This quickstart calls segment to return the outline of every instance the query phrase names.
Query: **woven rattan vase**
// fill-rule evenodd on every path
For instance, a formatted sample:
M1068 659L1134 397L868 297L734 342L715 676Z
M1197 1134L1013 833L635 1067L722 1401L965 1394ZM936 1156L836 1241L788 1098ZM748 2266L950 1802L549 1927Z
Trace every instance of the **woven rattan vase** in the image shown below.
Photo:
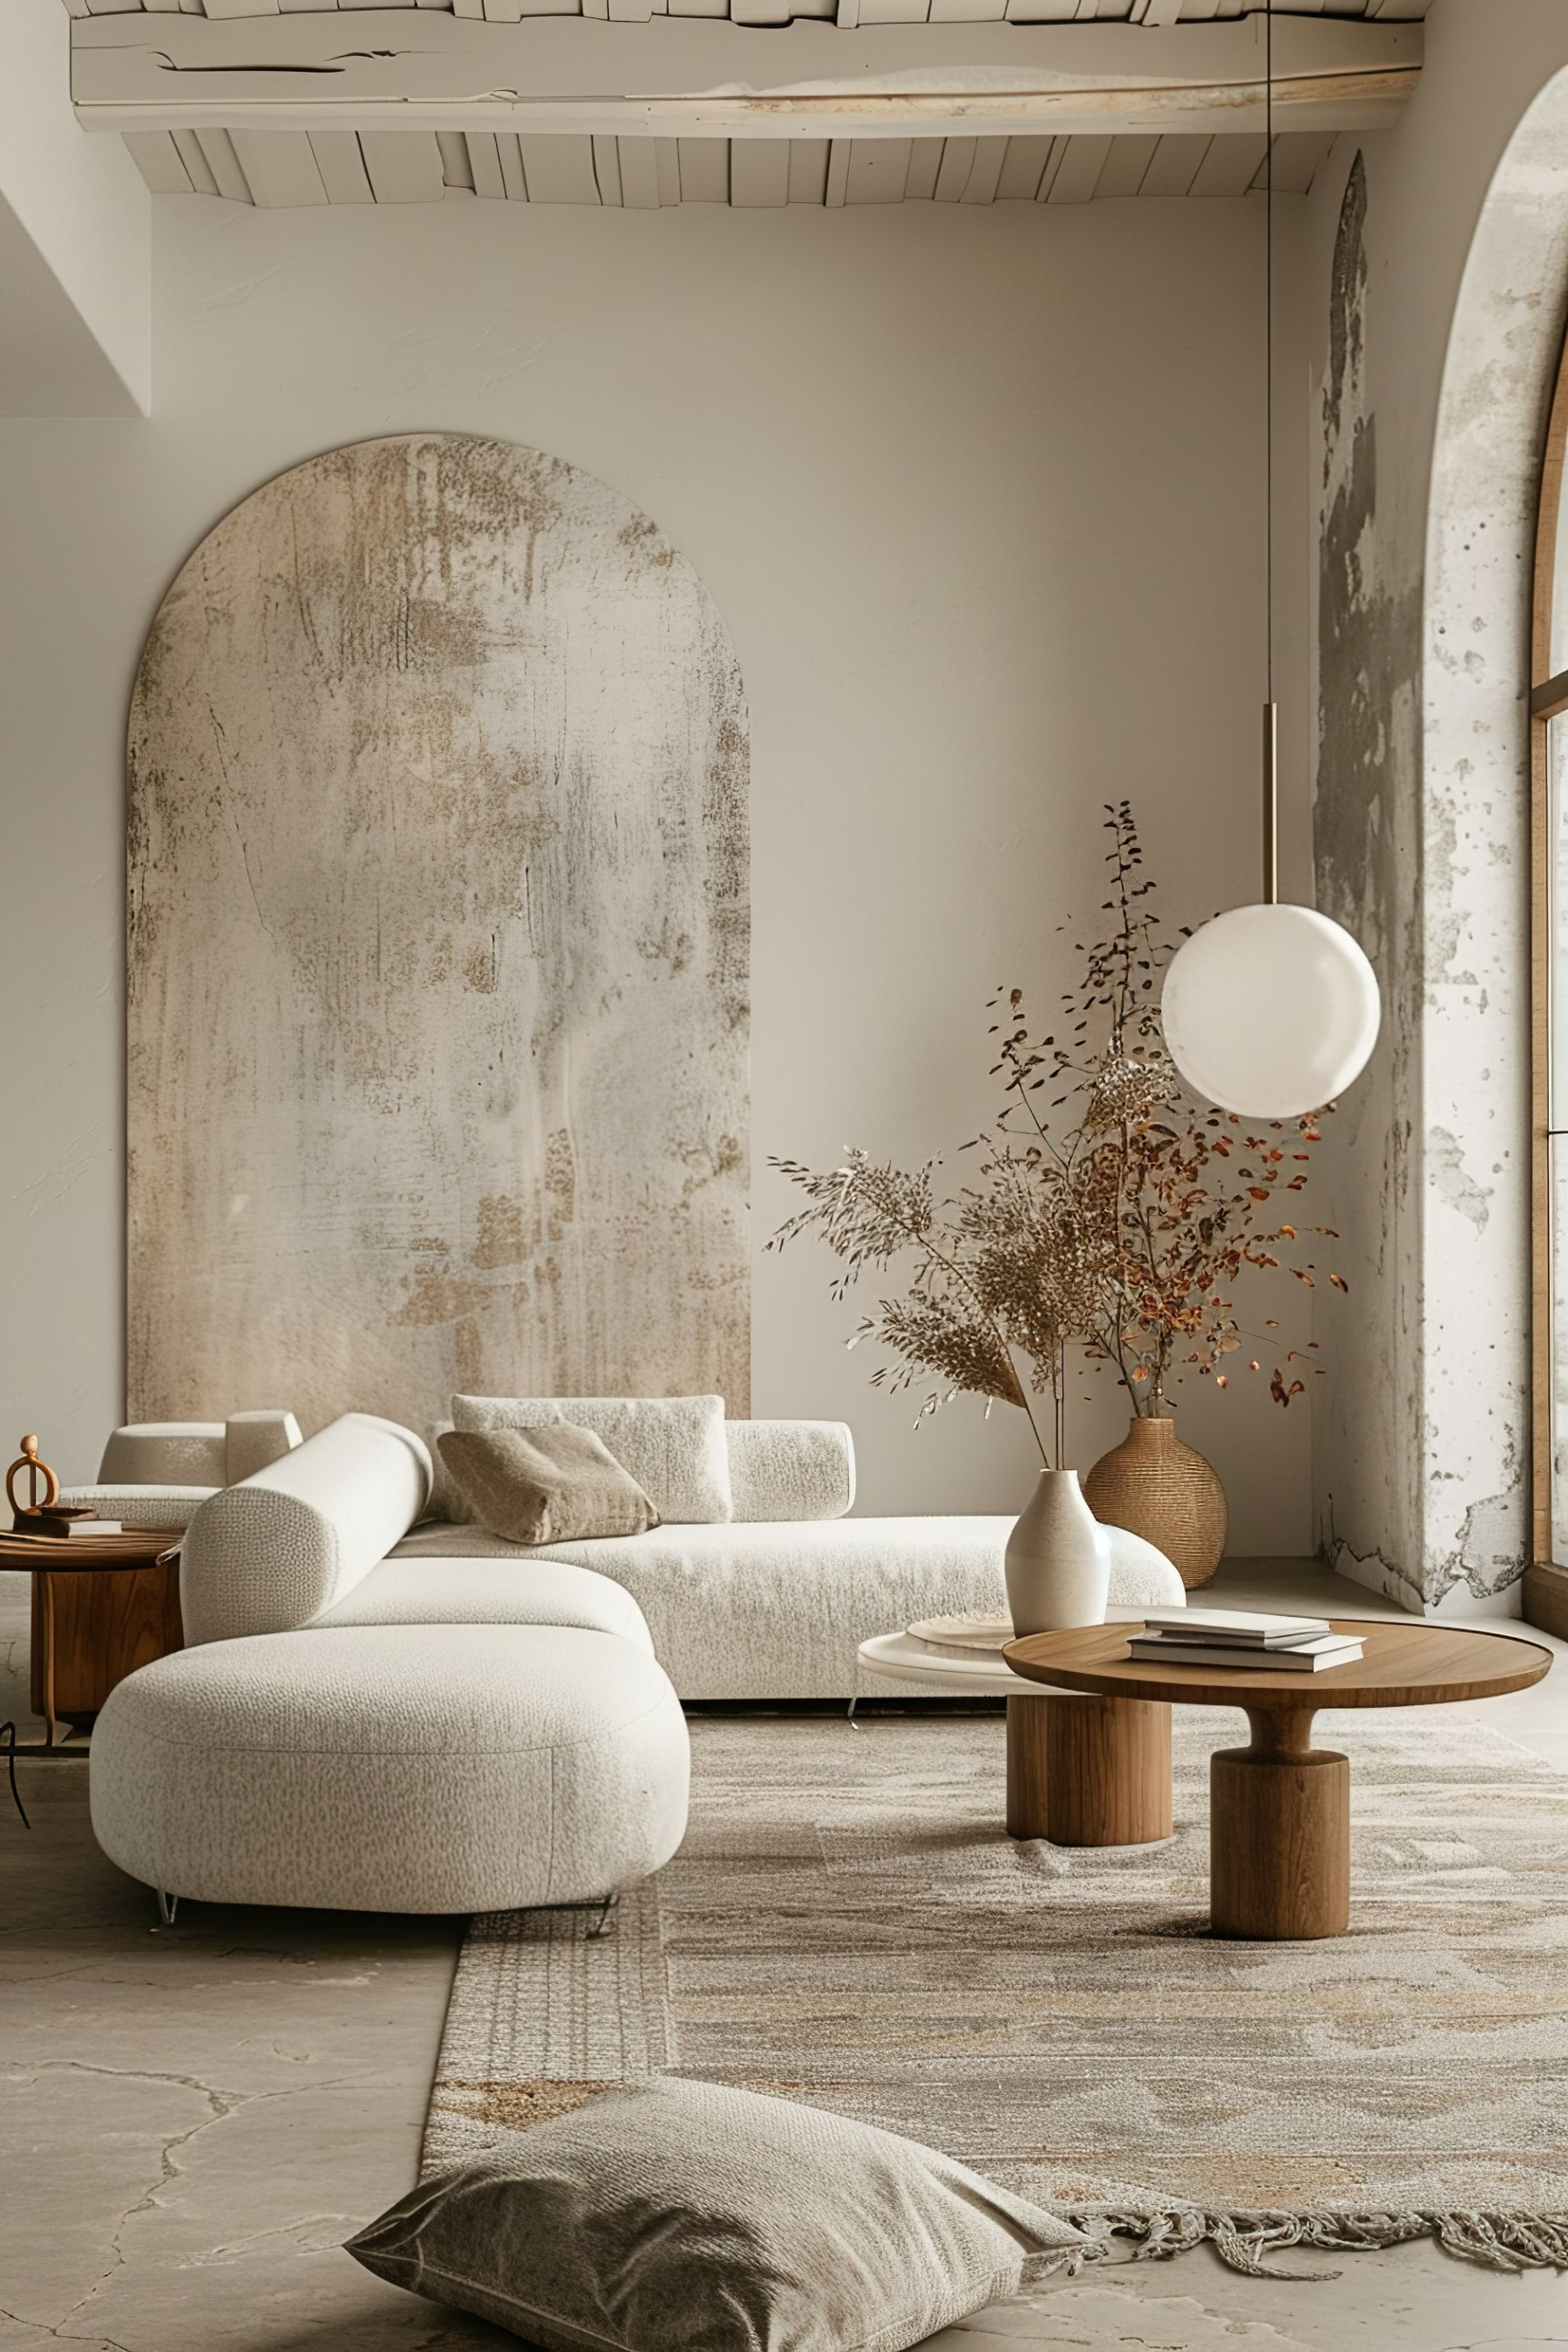
M1098 1461L1083 1481L1085 1497L1098 1520L1134 1532L1166 1554L1190 1589L1213 1578L1224 1554L1227 1529L1227 1504L1221 1480L1206 1459L1178 1438L1173 1419L1134 1417L1126 1439Z

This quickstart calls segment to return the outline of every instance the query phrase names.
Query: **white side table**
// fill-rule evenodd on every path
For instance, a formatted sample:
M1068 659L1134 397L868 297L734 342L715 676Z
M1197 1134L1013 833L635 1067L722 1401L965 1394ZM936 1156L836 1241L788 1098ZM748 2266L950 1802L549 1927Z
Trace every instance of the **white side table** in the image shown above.
M1170 1705L1092 1697L1025 1681L998 1657L978 1652L970 1658L938 1649L904 1633L873 1636L859 1645L859 1659L876 1673L956 1696L999 1695L1006 1698L1007 1762L1006 1825L1009 1835L1066 1846L1100 1847L1155 1843L1172 1835ZM1106 1622L1141 1624L1147 1611L1140 1608L1111 1608Z

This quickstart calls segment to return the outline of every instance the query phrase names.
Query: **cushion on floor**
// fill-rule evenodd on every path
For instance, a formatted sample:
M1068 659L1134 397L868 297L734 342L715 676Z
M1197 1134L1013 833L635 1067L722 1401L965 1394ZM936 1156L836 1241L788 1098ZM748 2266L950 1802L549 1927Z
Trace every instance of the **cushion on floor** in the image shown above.
M1081 2232L924 2146L821 2109L707 2083L667 2078L604 2092L532 2131L510 2132L462 2169L425 2180L349 2242L347 2251L379 2277L499 2324L554 2352L899 2352L1049 2268L1073 2267L1092 2248Z

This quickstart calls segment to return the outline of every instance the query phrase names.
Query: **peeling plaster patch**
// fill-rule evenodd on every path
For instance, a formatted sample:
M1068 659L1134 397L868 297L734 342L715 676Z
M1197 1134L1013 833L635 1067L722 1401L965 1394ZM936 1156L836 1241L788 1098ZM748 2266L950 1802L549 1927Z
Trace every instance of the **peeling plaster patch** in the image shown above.
M1331 274L1327 370L1323 391L1323 495L1319 526L1317 765L1313 833L1317 904L1359 938L1377 970L1385 1007L1382 1033L1371 1069L1329 1131L1324 1155L1327 1210L1358 1310L1353 1321L1335 1327L1326 1381L1314 1406L1314 1469L1325 1548L1337 1566L1407 1604L1420 1594L1418 1578L1400 1563L1419 1558L1419 1380L1408 1328L1415 1234L1411 1137L1419 1133L1418 1069L1413 1045L1420 990L1418 910L1419 838L1414 808L1419 761L1420 583L1389 579L1378 526L1378 432L1367 382L1368 184L1364 157L1356 155L1344 193Z
M1480 1185L1465 1170L1461 1141L1445 1128L1438 1126L1428 1131L1427 1141L1427 1164L1433 1182L1440 1197L1481 1231L1487 1224L1492 1187Z
M1488 1599L1504 1590L1523 1575L1527 1564L1520 1552L1517 1484L1470 1505L1463 1519L1459 1556L1439 1564L1428 1578L1428 1599L1438 1601L1461 1583L1476 1598Z

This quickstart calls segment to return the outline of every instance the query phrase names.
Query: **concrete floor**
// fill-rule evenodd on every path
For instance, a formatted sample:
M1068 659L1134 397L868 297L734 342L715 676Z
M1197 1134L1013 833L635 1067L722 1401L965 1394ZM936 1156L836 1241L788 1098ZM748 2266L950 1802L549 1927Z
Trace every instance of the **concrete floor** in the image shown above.
M172 1932L158 1928L150 1898L99 1856L86 1822L86 1771L79 1760L21 1767L34 1831L0 1820L0 2352L68 2343L104 2352L429 2352L516 2342L376 2282L341 2252L341 2241L410 2183L461 1922L193 1907ZM1346 2259L1340 2278L1309 2284L1257 2281L1228 2272L1206 2250L1172 2264L1121 2265L1000 2304L930 2341L935 2352L984 2352L992 2342L1111 2352L1531 2352L1568 2344L1568 2278L1484 2273L1422 2245ZM1375 1597L1303 1563L1232 1564L1207 1599L1351 1615L1397 1615ZM1568 1672L1483 1709L1492 1724L1568 1770ZM16 1710L26 1648L25 1594L8 1578L0 1593L0 1719Z

